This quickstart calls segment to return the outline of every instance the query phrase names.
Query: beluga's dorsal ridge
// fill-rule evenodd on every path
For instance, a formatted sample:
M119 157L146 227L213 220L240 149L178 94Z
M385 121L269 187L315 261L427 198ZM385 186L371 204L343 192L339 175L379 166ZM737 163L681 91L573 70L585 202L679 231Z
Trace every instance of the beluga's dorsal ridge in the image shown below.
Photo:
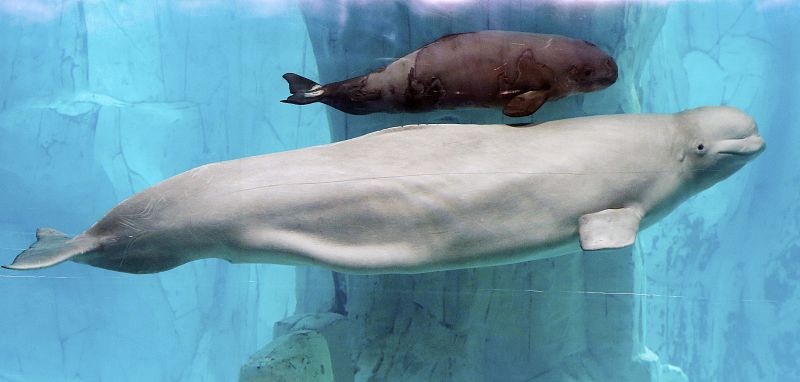
M409 113L466 107L501 108L506 116L521 117L533 114L547 101L559 99L572 94L595 91L608 87L617 80L618 70L614 59L593 44L586 41L555 35L500 31L479 31L445 36L393 62L386 67L358 77L323 85L293 73L284 74L291 95L282 102L300 105L321 102L349 114L390 113Z
M532 129L495 125L417 125L394 128L338 143L205 165L174 176L123 201L87 230L72 238L52 229L39 229L36 242L5 268L24 270L48 267L68 260L122 272L147 273L164 271L193 260L216 257L235 263L270 263L316 265L350 273L410 273L498 265L556 256L576 251L625 247L633 243L639 230L654 223L686 199L728 177L765 149L753 120L742 111L728 107L705 107L674 114L611 115L567 119L543 123Z

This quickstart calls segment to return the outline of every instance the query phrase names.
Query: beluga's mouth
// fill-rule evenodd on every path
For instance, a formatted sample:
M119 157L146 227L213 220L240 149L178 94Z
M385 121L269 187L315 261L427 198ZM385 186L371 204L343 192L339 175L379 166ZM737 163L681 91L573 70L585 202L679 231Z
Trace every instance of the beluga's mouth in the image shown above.
M754 134L746 138L726 140L719 143L720 147L719 148L718 153L723 154L746 156L751 156L759 154L765 150L766 144L762 137L757 134Z

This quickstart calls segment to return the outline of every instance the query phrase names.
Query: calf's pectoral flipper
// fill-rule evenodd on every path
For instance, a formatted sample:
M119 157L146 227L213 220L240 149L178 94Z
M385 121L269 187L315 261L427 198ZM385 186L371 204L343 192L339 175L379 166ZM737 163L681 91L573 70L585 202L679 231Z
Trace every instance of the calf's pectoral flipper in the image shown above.
M24 251L17 256L11 265L3 266L3 268L19 270L37 269L52 266L70 259L74 257L88 252L96 248L96 243L90 239L81 238L71 239L63 233L51 228L39 228L36 233L37 241Z
M636 208L620 208L618 209L609 209L594 213L581 216L579 220L579 233L581 246L583 250L595 250L621 248L629 246L634 243L639 227L642 215Z
M516 96L507 103L503 110L504 114L511 117L522 117L530 115L536 112L548 99L553 82L554 74L552 70L547 66L537 62L532 51L529 49L523 52L518 59L515 71L511 79L506 79L507 83L503 84L500 88L506 87L514 89L525 89L526 91Z
M530 115L536 112L547 100L548 91L528 91L517 96L510 100L505 106L503 110L504 114L511 117L522 117Z

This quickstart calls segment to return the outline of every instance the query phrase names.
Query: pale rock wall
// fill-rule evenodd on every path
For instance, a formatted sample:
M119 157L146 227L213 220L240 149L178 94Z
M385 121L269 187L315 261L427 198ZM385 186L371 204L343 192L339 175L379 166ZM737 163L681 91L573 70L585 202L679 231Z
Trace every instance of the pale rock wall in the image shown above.
M329 345L323 336L314 331L303 330L292 332L282 336L278 336L265 347L252 355L241 369L239 382L334 382L332 371Z
M647 248L648 292L661 296L649 298L647 343L655 352L682 367L693 381L781 381L800 380L800 287L800 174L800 132L798 126L800 119L800 77L796 69L800 61L796 48L800 43L796 30L800 19L800 7L795 1L767 7L767 3L718 1L701 4L675 4L669 8L664 28L660 32L640 85L642 93L648 89L664 89L648 95L643 108L654 111L667 111L708 104L727 104L742 108L754 116L767 143L767 152L731 178L687 202L658 225L643 233L640 239L643 248Z
M322 10L308 1L303 7L320 67L321 81L341 80L378 67L446 33L485 29L508 29L563 33L597 42L615 55L622 71L618 83L607 90L546 105L532 120L543 120L593 113L634 112L674 112L692 107L723 104L740 107L755 117L768 144L767 152L735 176L692 199L655 226L640 234L633 258L583 258L579 255L513 266L413 276L368 277L335 275L319 270L299 270L298 279L307 280L317 294L298 283L298 312L335 311L355 322L354 338L361 344L353 353L357 380L471 380L643 380L639 363L662 358L658 366L648 367L651 381L783 381L800 379L799 289L800 273L800 165L800 134L797 129L800 80L796 27L800 21L800 7L791 2L695 2L560 9L546 5L531 7L519 2L470 1L438 7L422 0L383 7L340 1ZM350 116L329 109L333 138L343 139L388 126L416 122L487 122L510 121L495 111L438 112L411 116L397 115ZM621 278L608 278L606 265L617 271ZM620 291L621 295L585 293ZM618 366L620 375L604 374Z
M631 251L585 257L580 254L510 266L416 275L358 276L342 275L316 269L298 269L298 281L298 313L333 312L347 316L355 345L351 353L355 381L458 381L471 380L498 381L646 380L682 380L681 370L658 363L658 357L644 346L644 309L639 299L626 295L587 294L582 292L628 292L642 290L644 269ZM622 69L619 83L604 91L546 104L531 120L538 121L597 113L640 112L642 99L636 89L648 54L666 14L660 8L648 6L586 6L573 8L502 1L480 1L438 6L429 2L306 2L301 3L320 69L320 82L331 82L359 75L377 68L445 34L484 29L504 29L564 34L591 41L613 54ZM377 114L366 116L351 116L329 108L328 113L333 139L349 138L394 125L431 122L465 122L476 123L521 122L491 110L459 110L410 115Z
M92 224L114 205L135 192L182 171L210 162L328 142L329 136L322 107L293 110L278 102L286 89L280 74L290 70L316 77L314 58L300 12L294 7L283 8L267 15L248 8L249 2L222 3L204 8L183 7L182 2L138 1L43 1L52 14L15 15L6 3L0 4L0 263L6 264L33 241L35 228L48 225L74 235ZM229 381L237 379L240 364L272 337L272 323L294 312L294 277L293 268L263 265L231 265L214 260L192 263L159 275L132 276L66 263L50 269L24 273L0 270L3 306L0 310L0 381Z

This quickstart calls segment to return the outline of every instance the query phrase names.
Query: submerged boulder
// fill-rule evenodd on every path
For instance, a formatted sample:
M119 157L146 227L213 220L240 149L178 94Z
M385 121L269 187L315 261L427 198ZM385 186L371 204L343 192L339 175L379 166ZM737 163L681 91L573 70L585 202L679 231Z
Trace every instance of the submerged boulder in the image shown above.
M336 349L331 352L331 360L333 379L337 382L350 382L354 381L355 366L352 359L355 347L353 331L357 328L353 328L353 321L337 313L323 312L311 314L302 314L288 317L276 323L274 327L273 338L278 338L288 333L311 330L323 336L327 342L329 349Z
M293 382L297 381L318 382L334 382L329 351L327 342L323 336L316 332L307 330L293 332L275 339L262 349L252 355L241 369L239 382Z

